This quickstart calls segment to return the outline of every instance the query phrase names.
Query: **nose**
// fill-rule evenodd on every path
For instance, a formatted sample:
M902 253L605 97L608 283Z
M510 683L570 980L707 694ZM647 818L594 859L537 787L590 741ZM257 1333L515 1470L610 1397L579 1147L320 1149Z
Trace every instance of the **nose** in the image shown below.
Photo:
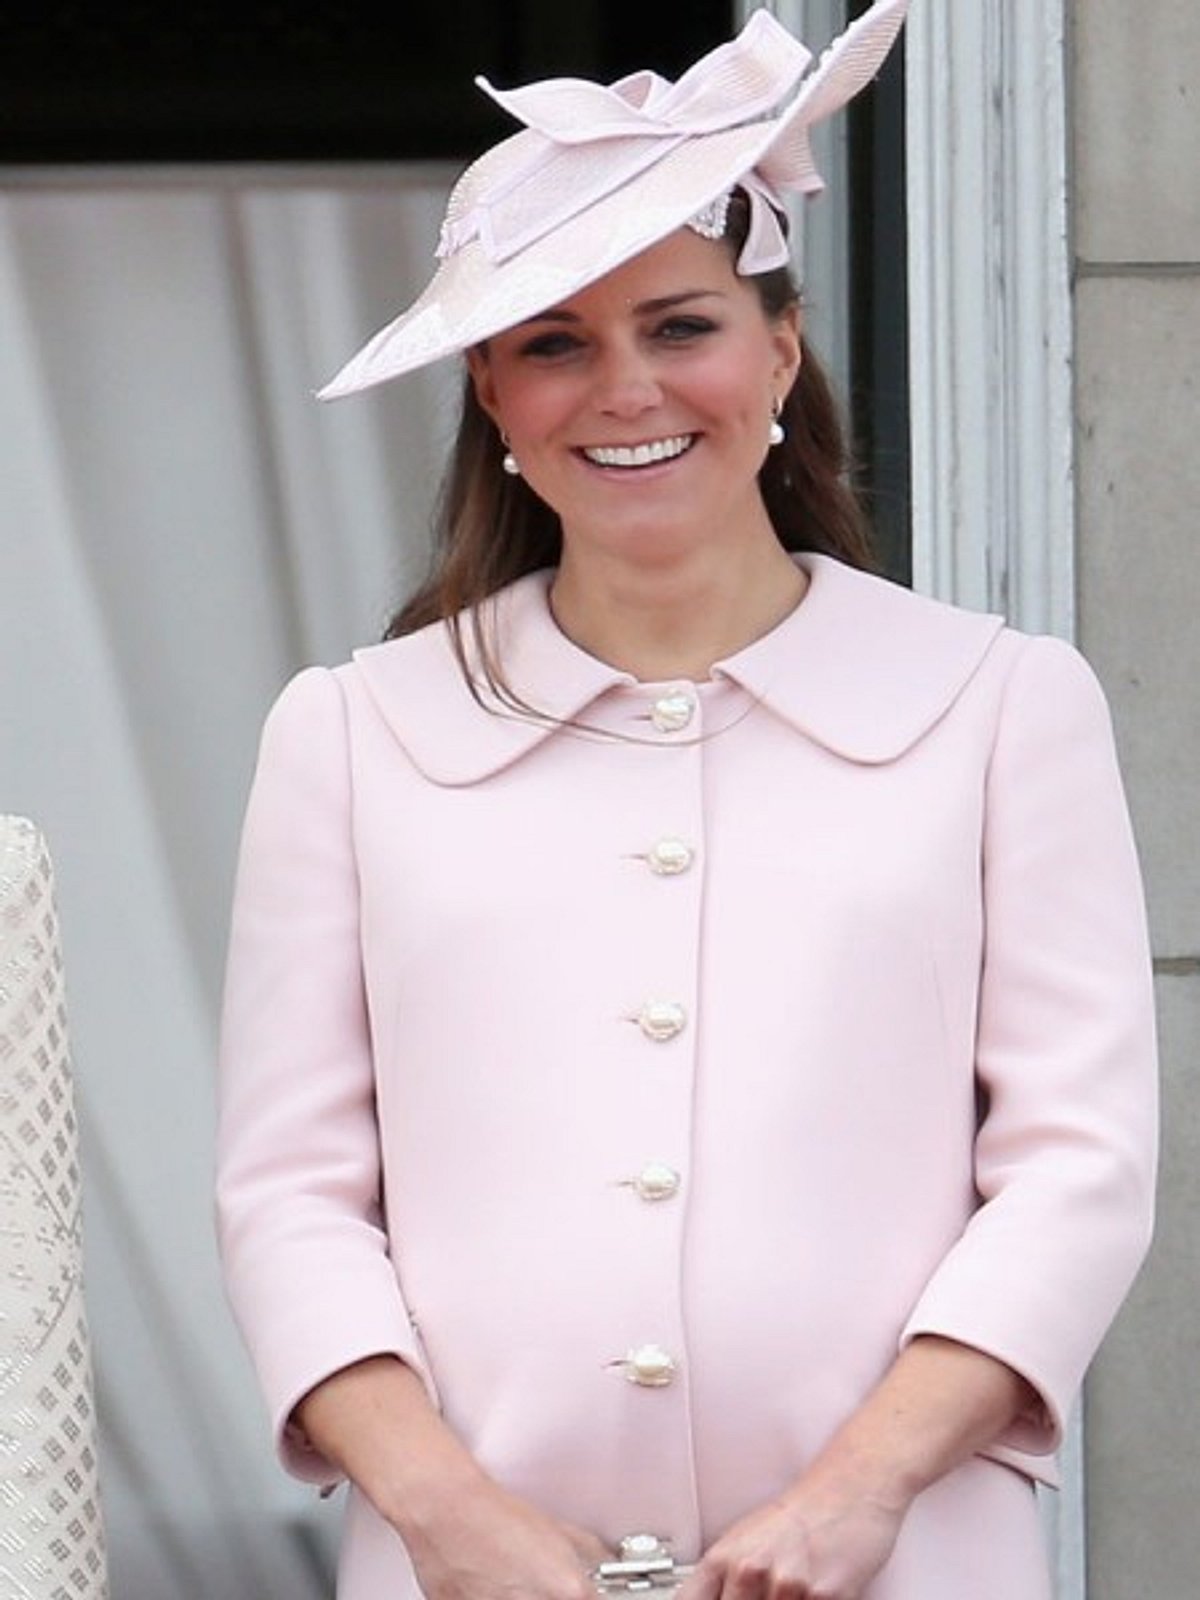
M634 417L658 405L662 398L662 391L652 360L648 354L636 346L621 344L603 352L596 371L596 402L600 410L614 416Z

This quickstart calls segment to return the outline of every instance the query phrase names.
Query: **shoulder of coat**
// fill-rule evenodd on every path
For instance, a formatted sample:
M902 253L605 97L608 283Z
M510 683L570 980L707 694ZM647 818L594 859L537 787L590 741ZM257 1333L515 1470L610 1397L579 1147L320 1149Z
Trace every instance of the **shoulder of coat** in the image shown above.
M519 703L509 705L488 684L479 668L472 626L461 629L466 665L455 650L450 625L437 622L396 640L357 651L343 673L346 690L364 695L426 778L447 786L469 785L504 769L575 717L601 693L629 676L587 655L565 639L552 620L547 597L549 573L537 571L504 588L484 603L479 620L494 644Z
M874 765L898 759L930 732L951 710L986 666L1000 667L1021 641L1000 616L969 611L913 592L886 579L851 568L829 557L807 554L799 559L811 576L808 592L795 613L781 628L722 665L721 670L744 685L803 734L848 760Z

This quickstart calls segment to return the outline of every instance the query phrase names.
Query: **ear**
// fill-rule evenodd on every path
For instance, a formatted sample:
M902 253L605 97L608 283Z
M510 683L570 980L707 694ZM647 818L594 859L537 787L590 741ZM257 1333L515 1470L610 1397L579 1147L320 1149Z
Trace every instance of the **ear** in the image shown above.
M494 377L485 345L475 345L466 351L467 366L478 403L499 429L503 431L496 397Z
M772 336L777 362L775 374L778 384L778 393L783 397L790 391L802 363L802 315L800 305L792 302L772 324Z

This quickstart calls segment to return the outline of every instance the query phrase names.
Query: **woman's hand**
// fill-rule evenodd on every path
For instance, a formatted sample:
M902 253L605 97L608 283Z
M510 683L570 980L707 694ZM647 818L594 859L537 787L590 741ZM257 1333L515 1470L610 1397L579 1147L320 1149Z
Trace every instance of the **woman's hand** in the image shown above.
M595 1600L596 1591L587 1574L602 1560L611 1559L611 1552L591 1533L557 1522L483 1478L418 1518L409 1518L404 1537L426 1600Z
M816 1600L858 1600L891 1555L903 1518L903 1507L886 1505L854 1492L849 1484L813 1483L804 1478L791 1491L735 1523L707 1552L680 1589L676 1600Z
M332 1375L302 1400L293 1419L313 1447L354 1481L385 1519L398 1531L414 1564L425 1600L596 1600L588 1572L612 1554L596 1535L558 1522L502 1488L482 1470L434 1410L420 1378L395 1357L381 1356L360 1361Z
M996 1439L1022 1414L1035 1412L1039 1403L1032 1389L1010 1367L977 1350L936 1336L921 1336L904 1350L879 1385L838 1431L798 1481L773 1502L741 1519L712 1545L678 1593L678 1600L858 1600L890 1557L909 1506L924 1489Z

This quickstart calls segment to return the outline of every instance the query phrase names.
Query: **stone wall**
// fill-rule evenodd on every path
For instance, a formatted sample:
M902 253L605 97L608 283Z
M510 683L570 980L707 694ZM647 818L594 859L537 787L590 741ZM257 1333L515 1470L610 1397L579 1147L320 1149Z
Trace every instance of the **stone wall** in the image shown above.
M1087 1393L1089 1600L1196 1600L1200 1586L1200 8L1194 0L1076 0L1071 8L1078 387L1080 641L1110 692L1146 874L1158 980L1164 1071L1164 1160L1158 1240L1150 1262L1094 1370Z

